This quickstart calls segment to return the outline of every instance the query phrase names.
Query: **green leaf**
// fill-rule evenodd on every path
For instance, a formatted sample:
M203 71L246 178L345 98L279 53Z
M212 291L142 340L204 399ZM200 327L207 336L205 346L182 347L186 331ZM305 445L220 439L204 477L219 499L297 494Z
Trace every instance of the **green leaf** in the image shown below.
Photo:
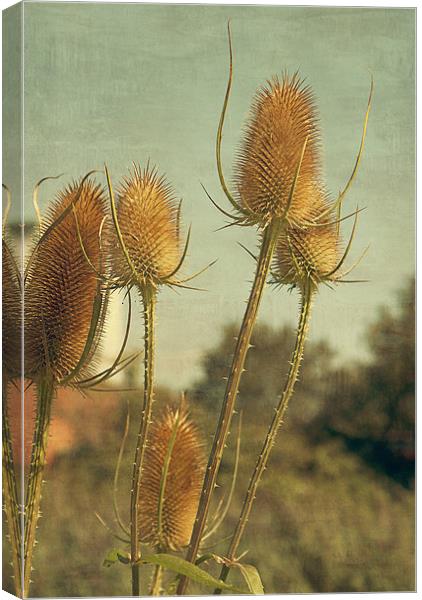
M179 557L162 553L159 554L147 555L142 556L141 562L151 564L157 564L169 570L173 571L207 587L221 589L240 594L247 594L248 592L227 584L211 575L197 566Z
M128 553L115 548L109 551L103 561L103 567L110 567L117 562L120 562L124 564L129 564L130 560Z
M265 593L261 578L257 569L252 565L248 564L236 563L236 562L231 564L232 567L238 568L241 572L248 586L250 592L255 595L260 595Z

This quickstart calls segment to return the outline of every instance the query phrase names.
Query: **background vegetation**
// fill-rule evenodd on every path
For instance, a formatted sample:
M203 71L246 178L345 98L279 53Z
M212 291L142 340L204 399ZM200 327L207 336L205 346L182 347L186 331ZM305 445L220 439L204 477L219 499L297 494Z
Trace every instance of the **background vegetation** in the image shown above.
M397 312L383 306L365 336L371 355L369 362L341 365L327 343L312 343L312 330L300 381L259 492L241 550L248 551L246 562L254 563L261 572L266 592L414 591L414 282L410 282L400 293ZM112 494L114 469L129 401L132 419L119 490L120 507L127 519L129 504L129 484L139 394L109 393L83 398L76 392L66 391L57 398L49 452L49 464L43 498L43 511L49 514L49 521L40 519L32 591L35 596L91 596L130 595L130 579L123 564L106 569L101 564L108 550L119 545L93 514L97 511L113 529ZM239 407L243 412L242 462L233 503L221 530L206 543L218 542L211 551L224 555L227 541L219 541L231 533L239 513L245 488L280 390L281 368L285 371L295 337L288 326L277 330L257 326L239 398ZM203 376L189 392L192 415L200 424L208 443L216 421L237 326L233 323L224 329L219 346L206 354L202 359ZM228 451L220 476L217 497L227 491L233 467L235 422ZM3 545L4 588L11 588L8 547ZM157 394L156 411L164 402L177 400L176 392L162 389ZM28 404L26 414L29 426L32 411ZM189 591L207 593L192 586ZM147 582L150 574L145 568L144 578ZM131 372L124 385L131 385Z

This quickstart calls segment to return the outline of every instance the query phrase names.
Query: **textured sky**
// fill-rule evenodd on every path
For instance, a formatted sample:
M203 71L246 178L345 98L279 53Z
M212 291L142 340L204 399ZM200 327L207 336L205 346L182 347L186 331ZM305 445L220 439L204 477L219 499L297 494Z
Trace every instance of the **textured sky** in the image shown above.
M315 307L310 336L315 340L326 337L343 360L365 357L366 349L363 337L366 325L375 318L378 305L395 303L395 292L414 271L414 202L415 198L414 131L414 30L415 10L409 9L330 8L49 3L30 2L24 5L24 121L25 161L24 180L26 220L32 221L31 190L38 178L64 172L63 183L107 162L116 183L134 160L143 164L149 159L165 173L182 199L185 230L192 223L192 239L185 270L187 275L216 258L218 263L196 281L206 292L164 290L159 296L157 334L157 380L176 389L187 385L200 375L200 354L218 341L223 325L232 319L240 322L253 274L253 261L236 243L256 249L257 231L231 228L216 232L226 222L202 193L201 181L220 204L228 206L218 184L214 155L215 134L227 81L228 53L225 23L231 18L234 49L234 82L225 129L223 156L228 179L252 98L257 88L273 75L298 70L314 90L320 114L325 179L329 189L337 195L352 170L360 138L372 72L376 84L362 166L346 201L346 211L364 205L351 258L356 257L370 243L369 253L353 275L371 282L321 290ZM267 288L258 321L277 326L297 321L297 295ZM120 299L116 299L105 352L109 353L119 345ZM17 170L5 159L4 179L13 187L18 187ZM42 208L56 191L58 182L48 182L41 191ZM140 321L135 322L131 344L141 345ZM351 228L346 222L345 236Z

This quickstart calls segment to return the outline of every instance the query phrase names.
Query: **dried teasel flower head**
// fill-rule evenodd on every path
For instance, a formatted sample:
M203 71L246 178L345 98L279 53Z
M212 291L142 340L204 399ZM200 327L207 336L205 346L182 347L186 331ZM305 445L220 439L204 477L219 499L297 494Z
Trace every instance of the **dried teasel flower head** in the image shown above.
M373 81L371 77L371 84L360 145L353 170L347 183L335 202L330 202L323 187L316 178L310 184L310 192L309 196L313 201L306 219L299 224L290 223L279 239L273 268L275 284L291 284L304 288L309 282L314 288L321 282L338 282L347 281L343 278L354 269L366 253L366 249L356 263L345 271L341 269L349 253L356 230L359 209L346 217L340 218L340 213L344 199L356 175L363 151L373 91ZM341 256L340 226L341 222L354 215L354 222L349 240Z
M356 263L345 272L341 268L349 253L356 230L359 211L357 208L354 214L355 219L347 246L342 253L342 245L340 233L340 219L332 220L328 215L322 219L318 219L318 213L315 214L315 224L306 228L290 227L279 238L273 263L273 272L275 283L279 285L286 284L297 286L303 289L309 282L315 289L321 282L339 282L344 281L343 277L349 273L358 264ZM321 202L319 211L320 215L327 212L326 202Z
M41 235L35 244L26 269L25 286L25 373L28 378L36 380L48 376L58 383L70 383L86 372L91 358L97 348L104 323L107 298L102 278L106 271L107 226L106 221L106 201L103 188L87 177L72 183L58 194L41 226Z
M214 205L236 225L257 225L264 229L272 223L302 225L309 217L314 201L312 193L320 178L319 134L318 121L313 94L296 73L290 77L286 72L280 80L276 76L258 91L252 104L251 115L237 157L234 170L234 190L233 195L229 190L224 177L221 159L221 145L224 121L232 84L233 60L230 25L228 25L230 60L229 77L217 134L216 153L218 172L221 186L236 214L231 214L218 206L209 196Z
M156 169L148 166L144 169L135 165L129 176L125 177L117 192L117 224L123 243L116 243L113 261L114 274L121 284L144 288L150 286L154 288L163 283L167 283L179 268L181 259L180 228L180 203L176 202L174 191L164 177L159 175Z
M179 409L167 408L151 426L141 481L139 512L141 540L163 550L178 550L189 543L199 501L205 467L204 449L198 430L188 415L184 402Z
M258 216L263 223L267 223L276 217L287 217L291 223L299 224L308 218L313 204L312 192L320 174L319 135L314 98L309 87L305 85L296 72L292 77L285 73L281 80L274 78L258 91L252 106L250 121L246 128L244 139L237 157L234 180L237 198L241 206ZM295 182L296 173L300 164L300 169Z
M21 283L21 279L17 262L12 249L10 245L3 234L2 243L2 355L3 375L10 379L15 379L21 377L21 300L22 296Z

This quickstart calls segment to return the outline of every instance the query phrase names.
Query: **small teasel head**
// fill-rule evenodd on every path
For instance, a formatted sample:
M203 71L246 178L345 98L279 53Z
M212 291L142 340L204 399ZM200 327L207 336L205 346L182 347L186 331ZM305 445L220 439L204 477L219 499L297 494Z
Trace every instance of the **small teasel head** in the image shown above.
M112 271L118 287L135 287L143 294L147 296L154 294L160 285L193 289L184 284L199 275L216 262L211 263L197 273L182 280L176 277L186 257L190 239L190 227L183 247L181 239L180 224L181 201L177 202L173 189L164 176L160 176L156 168L151 168L148 163L145 169L136 164L118 188L116 201L108 169L105 167L114 226L117 239L113 245Z
M107 240L106 201L103 188L87 176L81 180L70 184L58 194L40 228L40 237L36 241L27 265L25 276L25 373L28 378L35 380L48 377L57 383L70 383L86 372L94 351L98 346L100 335L104 324L107 295L102 276L107 272Z
M177 268L180 258L179 204L176 200L173 189L163 176L159 176L157 170L148 166L144 169L135 165L129 176L125 177L117 192L117 210L118 224L128 256L125 255L117 242L113 259L113 271L123 285L150 286L156 287L166 279Z
M205 466L204 446L197 428L189 417L186 404L182 403L178 409L167 407L151 426L141 480L139 513L141 540L163 550L178 550L189 544L200 496Z
M324 193L320 191L319 209L314 212L315 224L302 228L289 226L279 238L273 263L273 269L274 283L280 285L284 284L296 286L302 289L310 283L315 290L320 283L340 282L344 281L344 276L357 266L357 262L347 271L341 269L349 253L356 230L359 209L347 217L354 216L354 222L349 240L344 250L340 233L340 223L342 219L331 219L327 217L319 219L318 214L327 213L327 204L324 199Z

